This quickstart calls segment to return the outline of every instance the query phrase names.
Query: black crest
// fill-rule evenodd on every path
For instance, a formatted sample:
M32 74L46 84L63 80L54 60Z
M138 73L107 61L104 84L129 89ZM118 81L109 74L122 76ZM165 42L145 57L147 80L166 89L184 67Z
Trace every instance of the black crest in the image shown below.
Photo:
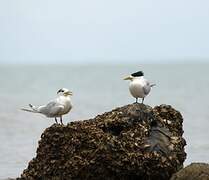
M137 72L136 72L130 75L134 76L132 77L137 77L144 76L144 75L143 71L139 71Z
M57 94L61 92L65 92L64 91L63 89L59 89L57 92Z

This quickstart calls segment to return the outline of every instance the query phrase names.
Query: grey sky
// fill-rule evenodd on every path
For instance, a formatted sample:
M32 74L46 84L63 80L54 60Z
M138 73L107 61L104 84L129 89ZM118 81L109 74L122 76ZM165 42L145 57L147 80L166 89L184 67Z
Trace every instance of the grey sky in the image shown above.
M50 62L63 61L74 62L97 61L119 61L170 60L201 60L209 60L209 0L122 0L19 0L0 0L0 62Z

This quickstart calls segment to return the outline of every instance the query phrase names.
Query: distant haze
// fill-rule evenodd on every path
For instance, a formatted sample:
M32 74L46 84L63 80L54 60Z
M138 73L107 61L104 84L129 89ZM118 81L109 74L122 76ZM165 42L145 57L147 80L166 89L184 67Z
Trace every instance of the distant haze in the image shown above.
M183 60L185 61L196 60L209 60L209 0L176 0L174 1L162 0L63 0L59 1L55 0L36 0L32 1L26 0L2 0L0 4L0 63L32 63L67 62L71 63L94 62L129 62L142 61L147 62Z

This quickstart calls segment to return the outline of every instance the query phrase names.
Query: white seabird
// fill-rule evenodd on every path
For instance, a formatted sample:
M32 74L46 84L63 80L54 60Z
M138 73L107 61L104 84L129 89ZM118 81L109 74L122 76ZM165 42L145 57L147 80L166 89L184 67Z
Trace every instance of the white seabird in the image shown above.
M28 109L22 108L21 110L29 112L38 113L45 115L47 117L51 118L55 118L55 122L58 123L57 120L58 116L60 119L61 124L63 124L62 119L62 115L67 114L72 108L72 106L70 96L72 96L72 92L65 88L61 88L63 89L58 90L57 95L59 96L54 100L49 102L48 104L40 106L34 106L31 104L29 104L29 107L32 109Z
M138 71L138 72L132 74L127 77L124 78L124 80L129 80L131 81L129 86L129 90L131 94L135 99L136 97L136 103L138 103L138 98L142 98L142 104L143 104L145 96L147 96L149 93L152 87L156 85L154 84L150 84L149 81L147 81L144 77L144 73L142 71Z

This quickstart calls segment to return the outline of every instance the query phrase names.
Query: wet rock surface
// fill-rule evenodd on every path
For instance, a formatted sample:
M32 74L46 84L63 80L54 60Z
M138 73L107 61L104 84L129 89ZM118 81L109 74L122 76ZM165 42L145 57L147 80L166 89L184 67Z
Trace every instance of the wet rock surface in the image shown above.
M183 132L182 125L183 119L180 113L170 106L166 105L156 106L154 109L147 105L134 103L134 104L124 106L105 113L89 120L72 122L65 126L55 124L45 130L41 136L36 157L30 161L28 167L23 172L18 180L33 180L42 179L67 180L71 179L112 180L121 179L119 180L138 179L144 180L148 179L159 180L169 179L171 175L181 169L186 156L184 149L186 143L182 136Z
M178 172L172 176L171 180L209 180L209 164L203 163L193 163L191 164Z

